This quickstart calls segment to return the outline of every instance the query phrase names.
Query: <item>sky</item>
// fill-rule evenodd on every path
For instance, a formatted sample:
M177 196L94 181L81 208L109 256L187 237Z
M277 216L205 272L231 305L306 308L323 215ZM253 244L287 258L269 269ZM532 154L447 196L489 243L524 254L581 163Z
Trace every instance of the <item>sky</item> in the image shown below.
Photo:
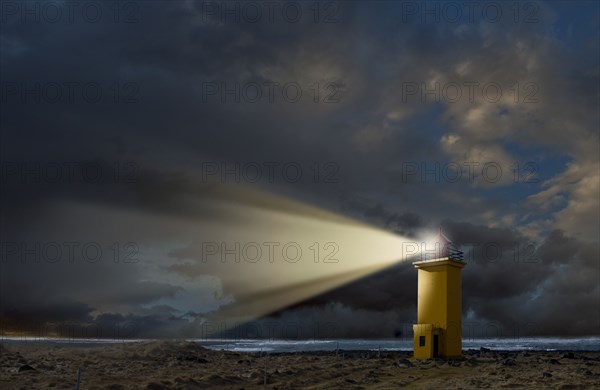
M22 1L0 1L0 329L6 334L54 334L90 337L342 337L408 337L416 318L417 272L402 251L407 243L423 244L441 228L465 253L467 264L463 271L463 333L466 337L577 336L600 335L600 284L599 3L590 1L494 2L335 1L245 2L191 1Z

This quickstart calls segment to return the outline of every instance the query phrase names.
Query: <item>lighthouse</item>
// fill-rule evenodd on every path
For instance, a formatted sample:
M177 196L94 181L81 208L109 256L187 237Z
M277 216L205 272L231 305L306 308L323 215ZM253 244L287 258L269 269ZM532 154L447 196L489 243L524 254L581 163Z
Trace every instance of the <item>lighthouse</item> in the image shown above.
M465 265L462 252L458 250L440 229L439 233L433 241L434 250L424 252L421 260L413 263L418 272L418 285L417 324L413 324L414 338L414 358L418 359L443 358L453 358L460 357L462 353L461 316L462 299L461 290L461 270Z

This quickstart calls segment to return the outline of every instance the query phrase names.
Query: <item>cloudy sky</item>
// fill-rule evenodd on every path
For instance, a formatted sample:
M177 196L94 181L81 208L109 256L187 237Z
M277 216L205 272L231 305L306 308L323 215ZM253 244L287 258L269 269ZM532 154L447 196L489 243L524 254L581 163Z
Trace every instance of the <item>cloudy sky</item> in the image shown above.
M468 264L463 271L463 331L472 337L530 335L599 335L600 327L599 5L595 2L474 2L468 7L461 2L219 2L182 0L103 2L1 2L0 25L0 256L0 311L3 333L77 332L106 337L200 337L237 327L240 312L252 316L252 336L405 337L416 319L416 270L401 254L405 242L421 243L440 227L465 252ZM294 261L298 247L305 256Z

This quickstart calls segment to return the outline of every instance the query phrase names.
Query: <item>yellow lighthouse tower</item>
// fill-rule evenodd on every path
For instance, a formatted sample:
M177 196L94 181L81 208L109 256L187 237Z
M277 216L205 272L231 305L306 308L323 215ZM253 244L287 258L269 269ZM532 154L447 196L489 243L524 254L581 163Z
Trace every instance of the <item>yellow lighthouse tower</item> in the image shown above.
M461 270L464 266L463 255L442 232L441 228L435 240L435 251L426 251L424 259L413 263L418 270L418 309L417 324L413 325L414 335L414 358L419 359L426 359L438 357L449 358L460 357L462 353L461 303L462 299L461 290Z

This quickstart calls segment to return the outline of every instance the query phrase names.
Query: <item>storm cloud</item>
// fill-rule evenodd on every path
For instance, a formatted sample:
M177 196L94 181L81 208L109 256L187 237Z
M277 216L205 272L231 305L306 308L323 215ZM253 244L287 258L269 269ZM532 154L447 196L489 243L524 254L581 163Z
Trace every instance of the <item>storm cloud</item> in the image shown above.
M240 2L173 1L169 2L131 2L116 11L98 2L103 12L96 20L77 8L71 21L62 2L51 2L64 11L60 20L49 20L41 2L32 2L38 19L24 12L18 1L3 9L0 39L1 274L0 303L3 331L18 333L66 323L109 328L108 334L132 337L201 337L214 314L234 303L245 276L234 265L229 276L203 263L201 242L238 239L228 226L259 230L252 213L240 213L238 207L348 224L369 225L420 242L440 227L465 252L468 264L463 273L463 320L476 335L502 328L503 334L588 335L600 332L599 219L600 215L598 7L596 2L537 2L517 15L507 3L496 20L481 11L454 22L441 13L438 20L420 13L414 2L319 2L320 14L303 2L283 2L271 21L263 5L261 19L251 20ZM260 320L294 324L331 323L326 333L344 337L399 337L416 317L416 273L409 261L403 262L282 309ZM303 10L297 21L280 10ZM285 229L273 230L273 241Z

